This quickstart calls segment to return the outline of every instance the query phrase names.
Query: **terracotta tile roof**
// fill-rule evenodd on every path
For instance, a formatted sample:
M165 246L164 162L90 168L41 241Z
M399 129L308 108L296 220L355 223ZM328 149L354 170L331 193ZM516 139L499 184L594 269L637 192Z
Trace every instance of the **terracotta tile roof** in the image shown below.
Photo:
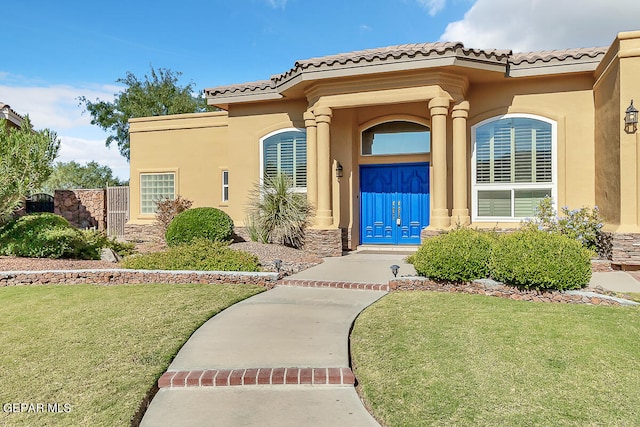
M205 95L212 97L218 96L225 98L245 95L278 93L278 87L302 74L312 72L354 68L372 65L389 64L443 58L463 59L497 65L504 65L507 74L507 64L517 68L532 68L548 66L561 63L569 65L573 64L598 62L606 52L608 48L586 48L516 53L509 50L491 49L475 49L467 48L460 42L436 42L434 43L410 44L399 45L373 49L369 49L297 61L291 69L281 74L274 75L268 80L205 89Z
M312 68L331 67L339 65L379 62L435 56L440 56L450 53L459 53L465 56L471 56L489 58L500 61L507 58L511 52L507 50L488 50L466 49L461 42L436 42L434 43L410 44L398 45L374 49L370 49L309 59L296 62L292 69L278 76L279 79L285 78L290 75L295 73L300 70L304 70Z
M275 84L273 80L260 80L262 81L251 82L231 85L214 87L215 88L205 89L205 95L212 96L223 94L234 95L256 92L266 91L270 89L275 89Z
M582 48L533 52L515 53L510 58L509 62L515 65L518 65L524 63L533 64L537 62L542 62L547 63L554 61L578 60L592 58L597 58L604 55L609 47L596 47L594 48Z

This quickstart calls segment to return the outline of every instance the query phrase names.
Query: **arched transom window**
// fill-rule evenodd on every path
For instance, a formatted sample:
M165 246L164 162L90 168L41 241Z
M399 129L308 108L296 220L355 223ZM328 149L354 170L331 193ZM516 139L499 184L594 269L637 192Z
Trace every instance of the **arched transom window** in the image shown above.
M429 128L421 124L407 121L390 121L373 126L362 132L362 139L361 152L362 156L381 155L418 154L430 152L430 133Z
M472 216L474 220L519 220L535 215L535 209L542 198L549 196L556 200L557 185L556 178L556 123L548 119L529 115L507 115L484 121L473 127L472 134L474 148L472 161L473 169Z

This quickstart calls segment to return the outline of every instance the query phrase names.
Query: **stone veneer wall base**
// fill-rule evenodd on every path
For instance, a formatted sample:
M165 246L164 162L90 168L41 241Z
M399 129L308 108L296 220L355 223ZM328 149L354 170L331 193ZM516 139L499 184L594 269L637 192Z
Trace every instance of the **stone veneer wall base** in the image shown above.
M342 230L338 228L334 229L314 229L308 228L305 233L305 239L304 250L321 257L335 257L342 256L342 250L343 246L342 237Z
M423 228L421 231L420 238L421 242L425 242L423 241L430 238L436 237L444 233L446 231L440 230L434 230L426 228Z
M640 233L611 233L611 260L613 265L628 266L640 266Z
M164 242L163 237L159 235L158 227L154 224L125 224L125 240L136 243L159 243Z
M271 288L275 286L280 276L278 273L264 272L233 272L211 271L176 271L154 270L107 269L103 270L64 270L42 271L14 271L0 272L0 287L19 285L74 284L101 284L105 285L162 283L173 284L193 283L208 284L253 284Z

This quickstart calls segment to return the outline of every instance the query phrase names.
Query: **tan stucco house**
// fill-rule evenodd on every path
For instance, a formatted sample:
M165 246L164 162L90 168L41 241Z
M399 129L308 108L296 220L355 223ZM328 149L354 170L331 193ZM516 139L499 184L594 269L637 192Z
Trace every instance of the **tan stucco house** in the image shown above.
M315 207L314 225L307 233L307 248L323 255L339 255L342 249L354 249L361 245L413 245L432 232L448 229L459 224L482 228L511 228L532 215L539 199L550 195L560 207L598 206L607 223L605 229L614 235L614 257L631 257L640 238L640 142L635 127L625 126L625 113L633 98L640 99L640 32L620 32L610 47L522 53L506 50L466 48L462 43L432 43L395 46L298 61L290 70L263 81L206 89L207 102L222 109L218 112L132 119L130 123L131 151L131 206L129 230L136 232L153 221L157 197L181 195L194 201L194 206L213 206L227 211L239 228L243 227L249 194L263 175L286 171Z

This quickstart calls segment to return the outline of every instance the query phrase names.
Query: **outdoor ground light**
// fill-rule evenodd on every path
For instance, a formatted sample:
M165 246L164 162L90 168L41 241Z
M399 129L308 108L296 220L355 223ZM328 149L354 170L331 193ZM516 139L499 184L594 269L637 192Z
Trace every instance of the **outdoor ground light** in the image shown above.
M336 173L336 177L339 178L343 177L343 168L340 162L337 162L335 173Z
M283 260L278 259L274 260L274 265L277 271L277 272L281 272L280 271L282 265L282 261Z
M625 117L625 131L628 133L632 133L636 132L637 128L638 118L638 111L633 105L633 100L631 100L630 105L626 110Z
M399 266L394 264L395 265L391 265L390 268L395 278L396 277L397 277L398 272L400 268Z

